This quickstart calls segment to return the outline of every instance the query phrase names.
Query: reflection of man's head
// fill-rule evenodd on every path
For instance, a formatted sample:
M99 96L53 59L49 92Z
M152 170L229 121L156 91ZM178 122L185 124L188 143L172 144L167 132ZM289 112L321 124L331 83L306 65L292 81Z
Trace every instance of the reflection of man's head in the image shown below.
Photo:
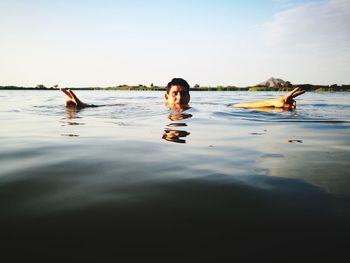
M167 129L163 135L162 138L168 141L179 143L186 143L186 140L182 139L179 139L185 137L190 134L189 132L181 130L173 130Z
M192 114L180 113L173 113L175 114L171 114L167 117L171 120L174 121L181 120L189 118L193 117L192 116Z
M170 107L175 108L183 106L188 106L190 100L190 96L189 91L190 87L188 83L184 79L180 78L173 78L168 84L166 89L165 100L166 104Z

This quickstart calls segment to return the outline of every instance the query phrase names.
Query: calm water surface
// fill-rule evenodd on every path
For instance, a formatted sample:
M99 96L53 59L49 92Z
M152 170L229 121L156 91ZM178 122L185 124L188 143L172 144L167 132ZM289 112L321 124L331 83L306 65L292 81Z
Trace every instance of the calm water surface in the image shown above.
M211 261L255 257L278 258L338 258L344 253L349 241L350 197L350 93L306 93L298 99L298 109L293 112L268 112L232 108L233 103L264 99L283 95L283 93L263 92L191 92L191 109L180 114L166 109L163 103L163 92L129 91L76 91L83 101L106 106L71 112L64 107L65 96L57 91L0 91L1 146L0 151L0 223L4 249L14 258L79 261L116 259L162 259L166 261Z

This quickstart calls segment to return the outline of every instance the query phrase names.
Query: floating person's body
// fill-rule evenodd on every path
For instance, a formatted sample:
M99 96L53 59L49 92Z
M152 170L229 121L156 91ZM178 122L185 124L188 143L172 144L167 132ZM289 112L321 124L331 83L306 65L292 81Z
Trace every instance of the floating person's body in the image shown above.
M174 78L167 84L166 91L164 96L165 104L168 109L173 111L169 116L169 120L176 121L191 118L192 114L184 113L190 108L189 104L190 100L190 86L183 78ZM254 110L274 111L278 110L282 111L286 110L290 111L296 109L296 102L294 99L306 91L296 88L284 96L271 99L253 102L247 102L235 104L234 107L256 109ZM174 129L174 126L188 126L184 123L172 123L167 126L172 127L172 129L166 128L162 137L162 138L168 141L179 143L186 143L185 137L187 137L190 133L184 130ZM59 89L66 94L70 98L66 101L66 105L70 110L79 109L90 107L107 106L105 105L96 105L83 102L69 89Z
M69 99L66 102L66 107L68 108L75 109L73 108L79 109L87 107L99 107L96 105L92 104L88 104L81 101L75 94L72 90L64 88L60 88L61 91L67 95Z
M188 83L184 79L180 78L173 78L168 84L166 88L165 99L165 104L169 109L176 110L182 112L190 108L189 104L190 100L190 87ZM235 104L234 107L255 109L264 110L278 109L285 110L292 110L296 109L296 103L295 98L300 95L302 95L306 91L299 88L296 88L284 96L260 101L252 102L247 102ZM66 94L69 98L66 102L66 107L79 109L89 107L97 107L103 105L98 105L90 104L83 102L75 95L73 91L69 89L61 88L60 90Z

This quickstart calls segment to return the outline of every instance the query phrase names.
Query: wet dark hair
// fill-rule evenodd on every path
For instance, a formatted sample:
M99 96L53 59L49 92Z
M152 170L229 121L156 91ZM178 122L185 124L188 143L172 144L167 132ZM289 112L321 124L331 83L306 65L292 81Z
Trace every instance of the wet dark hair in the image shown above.
M187 81L181 78L174 78L167 84L166 91L168 95L171 88L171 86L178 85L183 87L186 88L187 92L189 92L190 87Z

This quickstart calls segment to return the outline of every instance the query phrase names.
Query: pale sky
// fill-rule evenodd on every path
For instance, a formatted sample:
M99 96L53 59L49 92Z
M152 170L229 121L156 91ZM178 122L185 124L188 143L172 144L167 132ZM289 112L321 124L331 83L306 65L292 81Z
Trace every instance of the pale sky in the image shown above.
M226 0L145 0L0 0L0 85L34 86L41 84L49 87L56 84L62 87L113 86L124 84L133 85L165 85L174 77L184 77L191 86L197 84L215 86L219 85L250 86L263 81L272 76L298 84L306 83L315 84L350 84L350 0L248 0L244 1Z

